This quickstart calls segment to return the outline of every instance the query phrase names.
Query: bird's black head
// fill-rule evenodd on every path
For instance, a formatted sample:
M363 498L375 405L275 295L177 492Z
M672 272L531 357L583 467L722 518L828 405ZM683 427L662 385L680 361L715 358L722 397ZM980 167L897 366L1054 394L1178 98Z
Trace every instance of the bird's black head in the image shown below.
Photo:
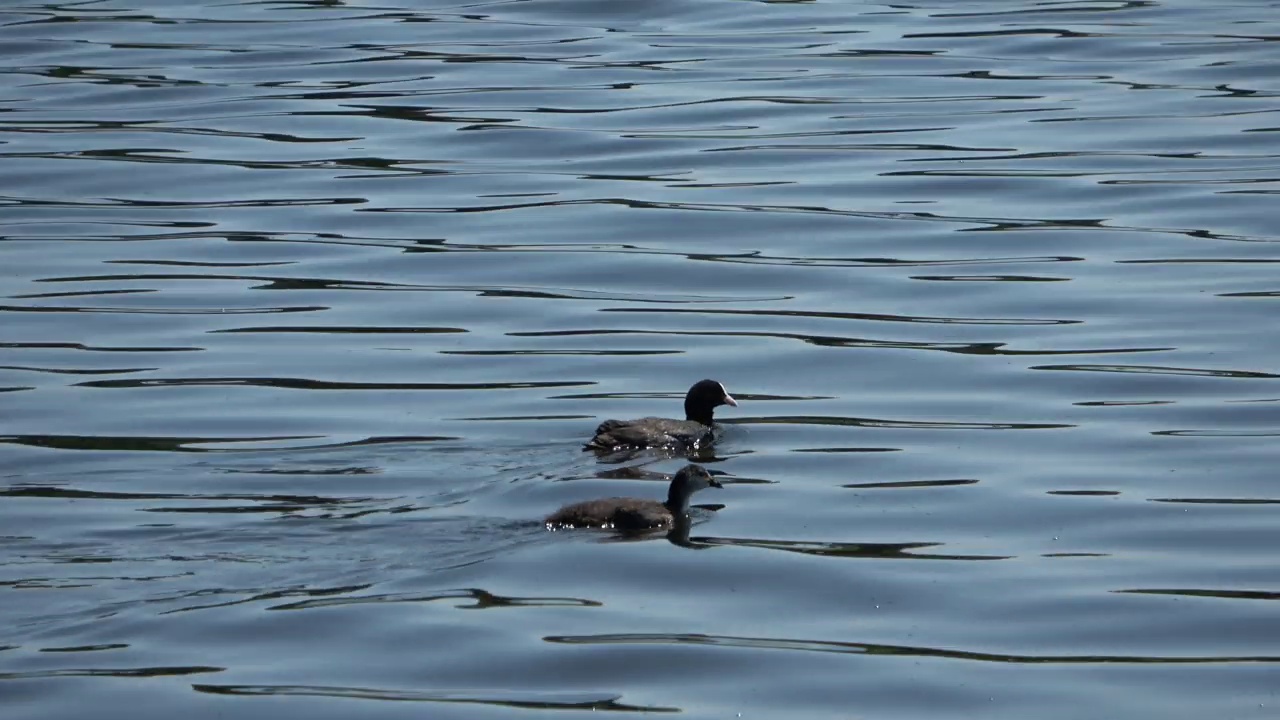
M737 401L728 393L720 382L708 378L695 383L689 390L684 401L686 418L708 426L712 425L714 409L721 405L737 406Z

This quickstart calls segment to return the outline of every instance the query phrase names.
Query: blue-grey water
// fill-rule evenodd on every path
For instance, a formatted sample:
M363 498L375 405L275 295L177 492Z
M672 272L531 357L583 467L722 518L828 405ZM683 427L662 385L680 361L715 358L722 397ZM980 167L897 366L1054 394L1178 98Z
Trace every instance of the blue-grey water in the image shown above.
M1280 2L1096 0L925 3L535 0L406 2L110 0L54 4L6 3L0 14L0 712L6 720L79 718L522 718L658 712L693 718L1277 718L1280 695L1280 338ZM606 495L661 497L682 456L598 457L579 448L602 418L678 414L684 389L703 376L722 380L741 406L721 409L722 439L703 460L726 484L705 492L688 535L546 532L539 520L561 504Z

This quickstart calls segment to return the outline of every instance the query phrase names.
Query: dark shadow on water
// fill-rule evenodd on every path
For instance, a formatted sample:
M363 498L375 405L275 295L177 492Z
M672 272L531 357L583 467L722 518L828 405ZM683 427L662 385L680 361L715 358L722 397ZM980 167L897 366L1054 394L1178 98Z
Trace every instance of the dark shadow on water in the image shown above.
M1032 370L1123 373L1231 378L1274 379L1280 378L1280 374L1257 371L1235 370L1133 365L1099 365L1074 364L1072 365L1054 365L1032 366Z
M385 593L370 595L312 599L267 607L268 610L297 610L350 605L404 603L422 603L443 600L470 600L473 604L455 604L456 609L483 609L525 607L600 607L602 603L594 600L566 597L518 597L497 595L477 587L450 591L429 593Z
M595 416L583 415L564 414L560 415L546 414L538 415L487 416L469 417L445 418L451 420L474 422L491 422L498 421L502 422L525 421L568 420L590 420Z
M922 267L1054 263L1084 261L1083 257L1067 256L1042 256L940 259L936 260L868 257L819 257L767 255L757 252L737 254L690 254L689 259L730 263L814 267ZM1078 320L981 319L969 320L954 319L956 322L982 324L1002 324L1037 325L1070 324L1082 322ZM902 321L901 316L891 316L837 313L823 316L856 318L860 319ZM939 317L939 321L951 322L953 320ZM927 322L932 319L922 318L916 321ZM811 315L806 312L798 311L799 315Z
M1169 503L1204 504L1247 505L1267 505L1280 504L1280 498L1222 498L1200 497L1188 497L1186 498L1149 498L1148 502Z
M721 315L759 317L788 317L923 324L963 325L1038 326L1079 324L1083 321L1075 320L1012 318L987 318L895 315L878 313L866 313L808 310L717 309L703 308L696 309L604 308L602 312L626 313L630 312L676 314Z
M710 518L710 514L724 509L726 504L699 504L693 506L694 515L676 523L673 527L631 531L595 528L562 529L550 530L554 534L569 534L575 537L588 536L604 543L649 541L663 538L678 546L694 549L705 549L724 546L757 548L826 557L901 560L989 561L1010 559L1016 556L915 552L927 548L941 548L944 543L928 542L894 543L851 543L780 540L693 535L690 531Z
M748 547L827 557L905 560L951 560L982 561L1011 559L1015 556L926 553L912 552L919 549L943 547L943 543L918 542L906 543L850 543L780 540L699 536L689 540L703 545Z
M962 282L1067 282L1070 278L1022 275L913 275L909 279L925 281Z
M61 313L91 313L138 315L212 315L220 316L233 315L293 313L326 311L331 308L324 306L297 306L237 308L233 307L201 308L196 309L172 307L168 308L137 308L94 306L86 306L0 305L0 312Z
M157 506L136 508L143 512L166 513L252 514L259 513L277 514L283 517L294 517L296 513L308 512L308 519L354 519L376 513L391 513L422 509L422 506L369 507L385 504L385 500L369 497L342 497L282 494L241 494L163 493L96 491L40 485L20 485L0 490L0 497L140 502L156 500L172 500L191 503L187 506ZM338 472L333 474L366 474ZM230 502L249 504L221 504Z
M1164 430L1160 431L1153 431L1149 434L1156 436L1175 437L1212 438L1248 438L1271 437L1280 437L1280 430Z
M593 473L594 477L601 479L626 480L637 480L668 483L674 475L668 473L646 469L646 465L651 463L644 464L598 469ZM707 471L725 485L748 484L774 484L778 481L757 478L751 478L736 476L730 477L726 472L712 468Z
M60 342L8 342L0 344L0 349L62 349L95 352L152 353L185 352L203 351L205 348L176 346L172 347L164 346L141 346L135 347L123 346L119 347L91 346L80 343Z
M332 326L318 325L316 326L263 326L209 330L207 334L250 333L281 333L340 334L441 334L464 333L470 332L464 328L431 326Z
M640 712L680 712L680 708L655 706L630 705L618 702L622 696L614 694L562 693L547 691L484 691L470 690L448 691L414 691L331 686L287 685L227 685L195 684L191 686L196 692L233 696L297 696L411 702L478 704L519 709Z
M40 671L0 673L0 680L20 680L43 679L66 677L128 677L141 678L175 676L222 672L226 668L207 666L175 666L171 667L118 668L59 669Z
M160 369L155 367L117 368L106 368L84 369L40 367L32 366L0 365L0 370L6 370L24 372L35 372L59 375L100 375L123 374L154 371Z
M868 489L891 488L899 489L910 488L925 488L958 486L978 484L979 480L975 479L944 479L938 480L904 481L860 483L845 484L840 487L855 489Z
M763 417L743 417L727 419L719 421L726 425L786 424L791 425L844 426L876 428L924 429L981 430L1018 430L1059 429L1075 427L1071 424L1053 423L985 423L930 421L910 421L831 416L767 416Z
M584 645L666 644L677 645L686 644L722 647L846 654L921 657L988 662L1023 664L1188 664L1280 663L1280 656L1194 656L1174 657L1107 655L1022 655L986 653L921 647L849 642L688 634L646 634L637 633L575 636L545 636L544 640L552 643Z
M1190 588L1178 589L1150 588L1148 589L1126 589L1113 591L1122 594L1134 594L1167 595L1202 598L1261 600L1280 600L1280 592L1233 590L1205 589L1194 589Z
M77 653L103 651L122 649L130 647L127 643L103 643L102 644L60 647L51 647L39 648L38 652L53 653Z
M599 357L671 355L684 354L686 350L665 350L661 349L641 350L573 349L511 349L509 350L442 350L437 352L442 355L481 356L495 356L499 357L516 356L595 356Z
M802 453L870 453L893 452L901 452L903 448L879 447L820 447L818 448L793 448L789 452Z
M242 605L299 596L312 597L325 597L360 591L369 588L370 584L361 584L346 586L309 588L298 587L264 591L248 594L243 591L233 591L229 589L220 589L216 591L197 591L186 594L184 598L201 598L226 594L242 594L246 596L224 601L200 603L173 609L159 611L156 615L169 615ZM283 606L277 606L269 609L278 609Z
M324 438L320 435L224 437L220 438L196 437L125 436L37 435L0 435L0 444L11 444L53 449L69 450L175 452L205 453L216 452L240 452L248 450L262 450L265 444ZM460 438L448 436L384 436L334 443L317 443L306 445L288 445L290 450L333 448L389 444L452 441ZM236 448L200 447L199 446L235 444Z
M590 386L596 383L589 381L459 383L416 383L412 382L382 383L321 381L303 378L261 377L207 377L203 378L160 378L140 380L91 381L76 384L81 387L113 388L171 387L176 386L243 386L306 390L408 390L441 391L513 389Z

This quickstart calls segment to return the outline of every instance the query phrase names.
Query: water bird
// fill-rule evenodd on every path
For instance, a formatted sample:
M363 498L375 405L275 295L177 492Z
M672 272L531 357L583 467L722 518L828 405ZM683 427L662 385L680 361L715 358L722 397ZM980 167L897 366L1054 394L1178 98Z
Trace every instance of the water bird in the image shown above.
M695 449L714 440L713 419L714 409L721 405L738 406L737 402L717 380L705 379L694 384L688 391L684 400L685 420L651 417L628 420L606 420L599 425L593 438L586 444L586 449L603 450L615 450L625 448L670 447Z
M618 497L586 501L565 506L545 519L547 529L598 528L632 531L669 528L687 520L690 498L694 492L707 487L723 488L705 468L690 463L678 471L670 483L667 500L663 502L649 499Z

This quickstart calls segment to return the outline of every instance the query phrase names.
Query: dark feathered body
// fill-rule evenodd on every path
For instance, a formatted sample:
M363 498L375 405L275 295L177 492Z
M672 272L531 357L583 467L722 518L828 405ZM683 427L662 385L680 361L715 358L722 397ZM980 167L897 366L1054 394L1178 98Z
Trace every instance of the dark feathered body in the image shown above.
M684 407L686 416L684 420L655 417L647 417L630 420L607 420L599 425L591 441L587 443L587 449L610 450L623 448L668 447L696 448L714 442L713 423L713 414L715 407L726 404L736 406L737 402L731 397L720 382L708 379L694 384L685 395Z
M639 530L669 527L674 519L672 512L661 502L643 499L619 497L581 502L564 507L546 519L546 524L555 527L599 527L623 530Z
M681 469L671 481L666 502L639 498L617 497L586 501L565 506L545 519L546 526L553 528L610 528L620 530L642 530L671 527L677 517L683 517L688 514L689 500L693 493L705 487L722 487L704 467L691 464Z
M655 417L647 417L633 420L607 420L599 425L593 438L589 445L594 448L609 449L620 447L657 447L680 446L696 447L714 440L712 427L690 420L679 420Z

